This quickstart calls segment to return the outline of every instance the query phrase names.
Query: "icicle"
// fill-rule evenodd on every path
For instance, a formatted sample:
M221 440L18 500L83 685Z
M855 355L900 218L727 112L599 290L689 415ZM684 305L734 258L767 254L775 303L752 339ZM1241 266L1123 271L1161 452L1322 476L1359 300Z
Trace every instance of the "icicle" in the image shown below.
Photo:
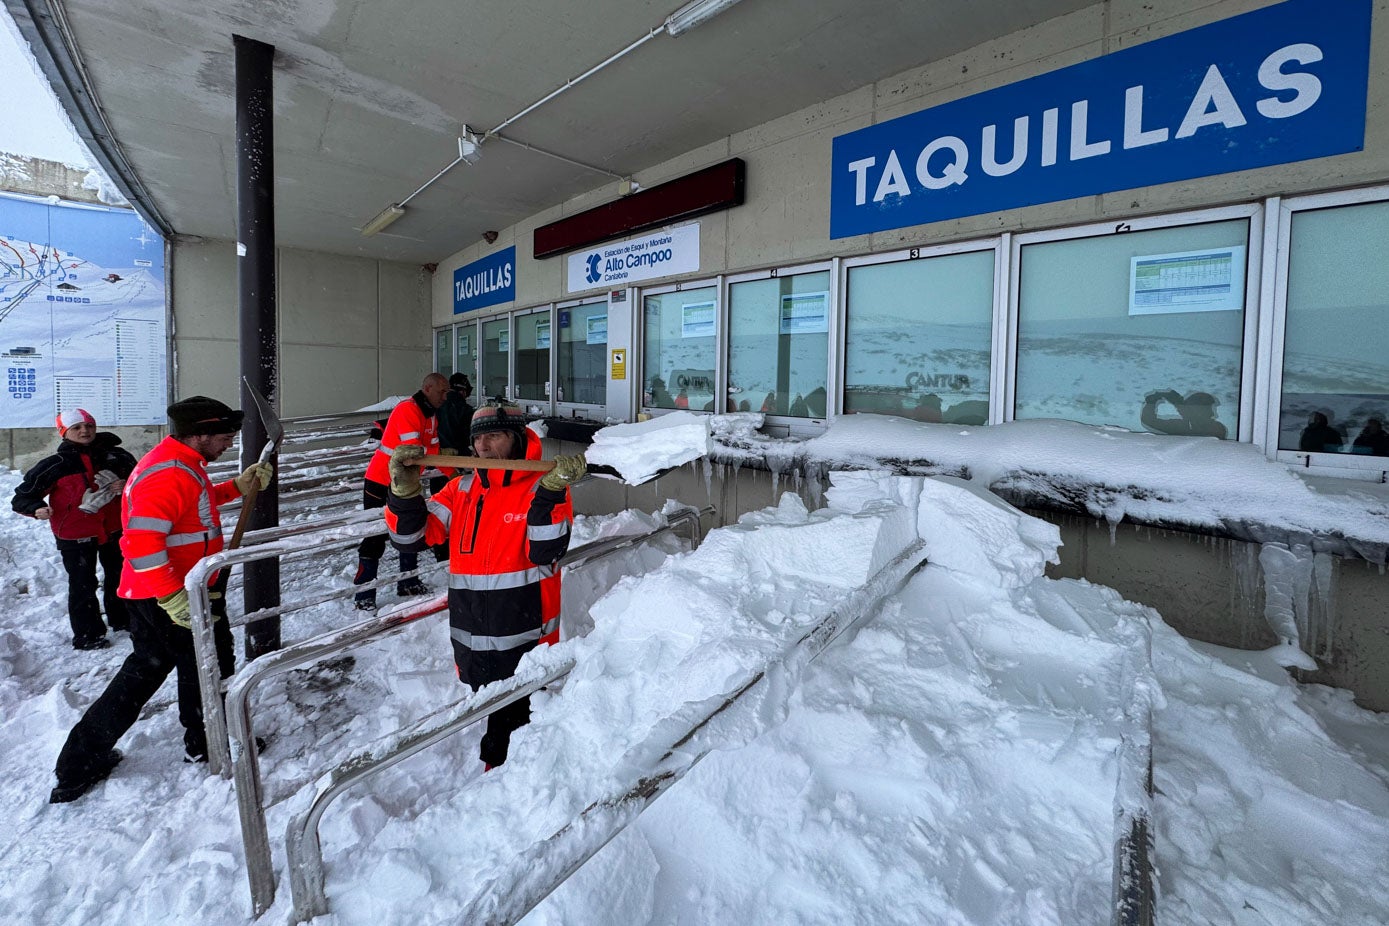
M1317 553L1314 557L1312 573L1312 617L1316 618L1315 624L1319 629L1312 641L1314 654L1324 659L1331 659L1336 628L1336 599L1335 590L1336 560L1331 554Z
M1308 546L1298 544L1291 547L1281 543L1264 543L1260 549L1259 560L1263 575L1265 595L1265 619L1286 650L1281 656L1284 665L1310 669L1316 669L1316 663L1306 657L1304 640L1309 636L1308 608L1314 556Z

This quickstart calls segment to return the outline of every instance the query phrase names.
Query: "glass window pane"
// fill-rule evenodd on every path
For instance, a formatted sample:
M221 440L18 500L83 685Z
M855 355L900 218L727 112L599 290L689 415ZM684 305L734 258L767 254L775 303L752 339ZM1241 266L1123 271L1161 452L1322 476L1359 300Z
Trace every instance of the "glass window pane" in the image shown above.
M1389 203L1374 203L1292 214L1279 440L1279 449L1389 456L1389 437L1384 430L1389 409L1389 285Z
M471 380L476 377L477 365L477 326L474 322L457 326L455 330L455 371L465 373Z
M991 329L994 297L994 252L985 251L850 268L848 275L844 411L898 415L924 421L975 424L987 423L990 380Z
M516 342L515 363L515 394L519 400L548 400L550 393L549 366L551 343L551 320L549 310L528 315L520 316L515 319Z
M677 292L647 296L645 300L643 398L644 406L667 409L682 408L706 411L717 411L714 392L715 384L717 305L716 288L711 286Z
M482 323L482 360L480 377L483 387L481 391L482 396L487 399L507 398L508 373L507 366L509 351L509 318L503 317Z
M450 328L436 329L435 362L434 370L446 376L450 375L453 371L451 364L452 357L451 338L452 332Z
M730 286L729 375L729 410L762 411L768 414L823 418L826 413L826 387L828 348L828 322L831 309L828 271L736 283Z
M1238 220L1027 245L1021 249L1019 326L1015 417L1020 418L1055 418L1162 433L1237 438L1249 221Z
M558 363L559 401L605 406L607 399L607 304L605 301L558 309L557 316L560 333Z

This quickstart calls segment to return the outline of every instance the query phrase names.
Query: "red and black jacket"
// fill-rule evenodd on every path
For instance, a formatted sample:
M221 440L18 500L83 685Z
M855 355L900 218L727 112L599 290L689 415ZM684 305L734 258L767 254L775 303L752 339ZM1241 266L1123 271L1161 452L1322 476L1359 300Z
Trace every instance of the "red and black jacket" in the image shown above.
M43 459L26 473L12 500L12 507L15 512L32 517L37 510L46 506L53 510L49 523L61 549L70 543L95 539L102 544L121 531L120 498L114 499L95 514L84 513L78 507L85 492L96 487L95 473L108 469L121 479L127 478L135 466L135 457L120 447L121 437L109 432L98 432L90 444L84 445L63 439L55 453Z
M397 404L389 416L377 450L372 456L365 474L365 480L387 486L390 480L388 466L392 450L403 444L413 444L423 446L427 455L437 455L440 451L437 411L420 390L416 392L411 398Z
M523 654L537 645L558 642L561 594L560 559L568 549L573 513L568 490L549 490L538 485L543 473L479 468L468 486L454 478L434 497L389 498L385 520L396 548L418 550L448 542L451 635L460 679L474 688L511 675ZM522 455L529 460L540 458L540 440L528 433Z

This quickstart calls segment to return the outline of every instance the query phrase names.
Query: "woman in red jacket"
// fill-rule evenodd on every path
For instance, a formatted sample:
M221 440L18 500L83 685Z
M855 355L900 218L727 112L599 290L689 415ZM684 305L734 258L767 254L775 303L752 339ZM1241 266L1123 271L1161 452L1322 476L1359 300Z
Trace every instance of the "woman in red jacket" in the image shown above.
M113 631L128 628L127 608L116 593L123 562L120 547L121 526L119 498L122 486L136 464L133 456L120 447L121 439L113 433L97 431L94 416L78 407L61 413L55 420L61 441L56 453L43 459L26 473L11 502L14 512L49 522L69 580L68 611L73 637L72 646L82 651L108 647L110 643L97 601L97 566L99 562L105 578L100 585L107 619Z

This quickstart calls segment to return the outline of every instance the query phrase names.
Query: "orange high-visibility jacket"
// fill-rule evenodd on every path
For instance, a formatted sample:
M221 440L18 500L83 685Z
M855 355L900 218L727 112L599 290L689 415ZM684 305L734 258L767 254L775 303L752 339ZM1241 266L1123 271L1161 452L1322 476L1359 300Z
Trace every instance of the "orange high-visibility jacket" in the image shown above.
M537 645L558 642L561 595L560 557L567 551L573 514L568 490L549 490L538 485L542 473L477 469L470 486L455 478L433 498L389 499L385 520L396 547L411 550L448 543L450 624L459 676L466 683L477 686L511 675L522 654ZM540 440L528 433L524 457L540 459Z
M118 593L121 598L138 599L165 596L184 588L184 576L201 557L223 550L222 528L217 506L241 496L232 479L213 485L206 472L206 462L201 455L171 436L167 437L140 460L126 482L122 502L123 533L120 545L125 558ZM216 573L209 577L209 586L216 580Z
M388 466L392 450L403 444L414 444L423 446L427 455L439 454L438 419L433 406L429 404L422 391L417 391L414 396L398 404L392 411L383 432L379 447L370 460L365 475L365 479L388 486L390 479Z

